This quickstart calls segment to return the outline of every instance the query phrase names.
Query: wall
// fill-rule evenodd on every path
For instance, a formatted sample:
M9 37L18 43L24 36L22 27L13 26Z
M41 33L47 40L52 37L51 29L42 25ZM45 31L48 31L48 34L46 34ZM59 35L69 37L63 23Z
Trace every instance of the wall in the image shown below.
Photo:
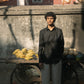
M82 14L83 10L82 5L75 5L55 6L57 5L51 6L46 5L44 6L21 6L13 7L1 6L0 9L0 58L7 58L12 57L12 53L15 49L19 48L22 49L24 47L28 49L34 49L36 53L37 51L38 53L39 36L39 31L47 26L47 24L44 18L44 14L49 11L55 12L57 16L57 20L56 20L55 24L57 27L62 29L63 31L64 38L65 42L65 47L69 47L76 48L78 50L79 50L84 53L84 47L83 49L84 43L83 45L84 41L83 39L84 33L83 21L82 17L83 18ZM15 66L16 65L10 64L4 64L0 63L0 71L2 75L0 75L0 84L9 84L9 78L10 74ZM4 80L4 75L6 80L5 82Z

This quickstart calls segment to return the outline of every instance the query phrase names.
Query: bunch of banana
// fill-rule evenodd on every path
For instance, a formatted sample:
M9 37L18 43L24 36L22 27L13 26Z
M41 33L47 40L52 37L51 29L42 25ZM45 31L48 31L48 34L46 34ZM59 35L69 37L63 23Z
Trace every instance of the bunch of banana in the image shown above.
M20 51L20 49L16 49L13 53L14 55Z
M23 58L27 60L36 59L38 58L38 54L36 54L33 50L29 49L31 50L27 50L26 48L21 49L23 50L17 49L12 53L18 58Z
M25 48L22 49L23 54L26 54L27 53L27 49Z

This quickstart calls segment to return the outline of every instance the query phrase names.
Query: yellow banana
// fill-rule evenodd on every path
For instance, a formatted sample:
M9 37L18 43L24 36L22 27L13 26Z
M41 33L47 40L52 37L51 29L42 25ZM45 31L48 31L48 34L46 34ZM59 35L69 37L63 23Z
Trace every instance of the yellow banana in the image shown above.
M22 51L25 55L27 53L27 49L25 48L23 48Z
M35 55L38 59L38 54L36 54Z
M17 49L13 52L14 56L15 54L17 58L25 58L23 59L28 60L33 59L33 55L35 55L37 59L39 57L38 54L37 54L31 49L27 50L26 48L21 49L23 50Z
M26 61L27 60L33 59L33 57L25 57Z
M20 49L16 49L13 53L15 55L19 50L20 52Z

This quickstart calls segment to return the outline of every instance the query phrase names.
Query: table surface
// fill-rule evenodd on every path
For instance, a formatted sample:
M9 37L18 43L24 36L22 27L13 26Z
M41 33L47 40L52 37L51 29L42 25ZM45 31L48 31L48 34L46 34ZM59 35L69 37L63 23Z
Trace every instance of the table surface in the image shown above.
M30 60L26 60L23 58L0 58L0 63L13 63L17 64L20 63L39 63L39 58L35 60L35 59ZM84 60L79 60L79 62L83 62L84 64ZM77 61L75 60L70 60L73 61Z
M17 59L19 58L0 58L0 63L17 63L15 64L22 63L39 63L39 59L35 60L34 59L30 60L26 60L22 58Z

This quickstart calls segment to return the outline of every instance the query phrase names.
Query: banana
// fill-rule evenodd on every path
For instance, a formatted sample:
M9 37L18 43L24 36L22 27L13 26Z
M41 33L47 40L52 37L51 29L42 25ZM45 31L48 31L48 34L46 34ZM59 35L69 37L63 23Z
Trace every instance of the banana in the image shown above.
M36 54L35 55L38 59L38 54Z
M25 57L26 61L27 60L33 59L33 57Z
M13 53L15 55L19 50L20 52L20 49L16 49Z
M17 49L12 53L18 58L24 58L25 60L29 60L34 58L34 54L35 55L37 59L39 57L38 54L37 54L31 49L27 50L26 48L21 49L23 50Z
M23 48L22 51L25 55L27 53L27 49L25 48Z

